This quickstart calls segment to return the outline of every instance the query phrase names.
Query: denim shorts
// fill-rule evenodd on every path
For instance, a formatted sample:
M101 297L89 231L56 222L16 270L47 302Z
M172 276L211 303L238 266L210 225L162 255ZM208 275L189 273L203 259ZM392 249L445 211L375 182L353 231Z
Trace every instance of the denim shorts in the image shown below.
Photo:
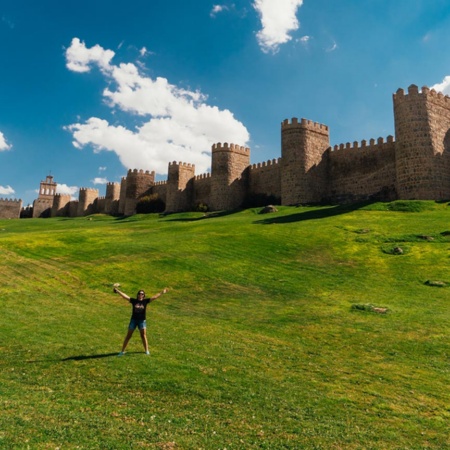
M146 329L146 320L139 320L131 318L128 329L131 330L135 330L137 326L140 329L138 330Z

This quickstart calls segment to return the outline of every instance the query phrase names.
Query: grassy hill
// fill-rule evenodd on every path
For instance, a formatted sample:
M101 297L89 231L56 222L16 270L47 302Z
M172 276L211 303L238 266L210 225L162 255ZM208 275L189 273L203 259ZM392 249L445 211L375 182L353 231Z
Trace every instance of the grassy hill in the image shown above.
M398 202L348 208L342 207L305 208L283 207L276 213L260 215L257 209L225 214L139 215L127 218L104 217L0 220L0 403L0 447L11 449L120 449L124 448L192 449L448 449L449 397L450 206L431 202ZM167 286L172 290L150 305L147 319L151 356L145 356L137 331L131 340L125 357L117 357L129 322L130 305L112 292L112 284L118 282L131 297L142 287L151 295Z

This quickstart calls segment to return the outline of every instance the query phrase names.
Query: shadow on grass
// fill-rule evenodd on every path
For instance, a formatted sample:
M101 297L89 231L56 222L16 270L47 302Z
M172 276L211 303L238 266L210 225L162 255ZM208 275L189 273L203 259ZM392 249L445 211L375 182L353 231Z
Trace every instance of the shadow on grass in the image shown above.
M114 356L118 356L118 352L113 352L115 353L111 353L92 355L85 355L73 356L62 359L61 361L69 361L73 360L76 361L92 359L97 359L110 357Z
M230 215L236 214L237 213L242 210L228 210L224 211L221 211L205 213L203 216L197 217L180 217L171 219L169 214L164 217L167 217L167 221L176 222L191 222L209 219L224 217Z
M285 216L269 217L253 222L257 224L267 225L272 224L283 224L311 220L322 219L348 213L369 205L374 202L365 202L363 203L358 203L345 205L341 205L319 208L321 209L300 212L296 214L292 214Z

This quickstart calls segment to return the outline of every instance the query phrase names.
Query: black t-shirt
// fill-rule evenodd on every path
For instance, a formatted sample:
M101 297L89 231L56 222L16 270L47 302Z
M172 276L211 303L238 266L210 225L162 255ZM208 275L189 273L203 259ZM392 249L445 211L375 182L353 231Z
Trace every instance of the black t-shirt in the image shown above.
M149 302L151 300L146 298L142 300L134 299L131 298L129 301L132 305L132 319L139 320L139 321L146 320L146 308Z

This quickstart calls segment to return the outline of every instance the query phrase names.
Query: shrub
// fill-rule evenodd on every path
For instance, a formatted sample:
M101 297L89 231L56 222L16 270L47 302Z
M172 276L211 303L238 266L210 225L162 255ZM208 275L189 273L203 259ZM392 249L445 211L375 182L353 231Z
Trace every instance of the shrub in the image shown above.
M248 208L263 207L269 205L277 205L281 204L281 199L273 195L261 194L252 194L247 196L242 205L242 207L246 209Z
M159 194L152 194L141 197L138 201L136 205L136 214L160 213L165 210L165 204L163 200L159 198Z

